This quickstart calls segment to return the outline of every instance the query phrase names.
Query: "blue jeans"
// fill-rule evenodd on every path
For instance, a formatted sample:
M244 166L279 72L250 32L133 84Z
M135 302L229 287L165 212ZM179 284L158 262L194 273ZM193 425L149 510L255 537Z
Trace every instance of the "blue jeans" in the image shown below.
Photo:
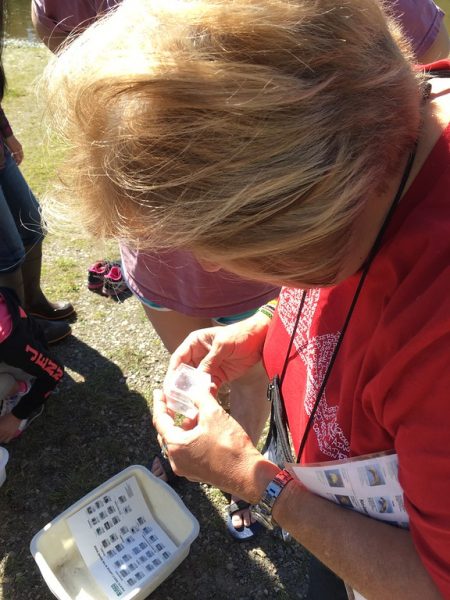
M24 260L25 254L25 246L31 246L40 242L43 238L39 205L36 199L7 148L5 148L5 159L4 166L0 170L0 272L14 272Z

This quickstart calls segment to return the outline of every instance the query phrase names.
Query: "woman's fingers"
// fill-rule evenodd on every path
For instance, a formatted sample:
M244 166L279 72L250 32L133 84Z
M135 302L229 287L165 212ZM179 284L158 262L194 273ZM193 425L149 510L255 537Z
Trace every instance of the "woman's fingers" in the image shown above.
M156 389L153 393L153 423L162 439L166 440L164 434L171 430L174 426L174 421L171 415L169 414L167 406L165 402L162 390Z
M206 391L197 395L193 400L198 409L198 420L185 420L181 426L176 425L168 410L161 390L154 390L154 423L157 430L160 445L167 450L168 457L175 473L184 476L193 481L203 481L219 487L231 493L240 493L245 479L251 471L250 464L261 460L261 456L242 427L223 410L211 394Z

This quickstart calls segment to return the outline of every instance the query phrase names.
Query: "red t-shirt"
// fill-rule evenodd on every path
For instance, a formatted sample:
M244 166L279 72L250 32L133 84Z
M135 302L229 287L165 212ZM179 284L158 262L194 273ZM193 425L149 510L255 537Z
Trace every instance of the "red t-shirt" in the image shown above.
M394 213L381 248L371 267L318 409L304 452L303 462L326 461L394 449L399 457L399 476L414 542L424 564L445 597L450 598L450 233L450 126L448 126ZM295 339L282 389L291 434L296 451L353 297L360 275L356 274L335 287L308 291ZM283 287L276 313L267 336L264 352L265 365L270 377L281 372L303 291Z

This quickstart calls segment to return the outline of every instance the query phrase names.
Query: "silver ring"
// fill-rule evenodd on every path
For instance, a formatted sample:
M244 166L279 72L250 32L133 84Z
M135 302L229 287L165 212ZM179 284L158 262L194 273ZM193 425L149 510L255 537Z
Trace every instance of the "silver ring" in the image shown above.
M164 458L166 459L170 458L168 456L168 450L167 445L165 441L162 441L161 446L161 453Z

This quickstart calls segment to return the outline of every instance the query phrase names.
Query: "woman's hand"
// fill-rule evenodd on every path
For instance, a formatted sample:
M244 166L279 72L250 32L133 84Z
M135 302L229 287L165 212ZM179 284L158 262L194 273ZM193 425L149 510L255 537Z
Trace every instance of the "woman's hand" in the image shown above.
M242 376L251 367L261 360L264 342L270 321L266 316L261 313L257 313L248 319L228 326L203 329L191 333L172 355L169 365L169 371L176 369L180 363L185 363L195 367L199 367L210 374L215 385L219 387L226 382L232 381Z
M6 443L13 439L18 430L21 420L13 415L14 414L10 413L0 417L0 443Z
M15 136L12 135L5 139L5 143L11 152L12 156L15 161L17 165L20 165L24 158L24 154L22 146Z
M193 481L207 482L250 502L258 500L267 484L278 470L277 466L265 460L252 443L249 437L238 423L222 409L210 393L206 392L194 400L199 412L196 421L186 420L181 427L175 425L173 418L167 407L163 394L160 390L154 391L153 420L161 441L166 447L173 470L176 474L184 476Z

